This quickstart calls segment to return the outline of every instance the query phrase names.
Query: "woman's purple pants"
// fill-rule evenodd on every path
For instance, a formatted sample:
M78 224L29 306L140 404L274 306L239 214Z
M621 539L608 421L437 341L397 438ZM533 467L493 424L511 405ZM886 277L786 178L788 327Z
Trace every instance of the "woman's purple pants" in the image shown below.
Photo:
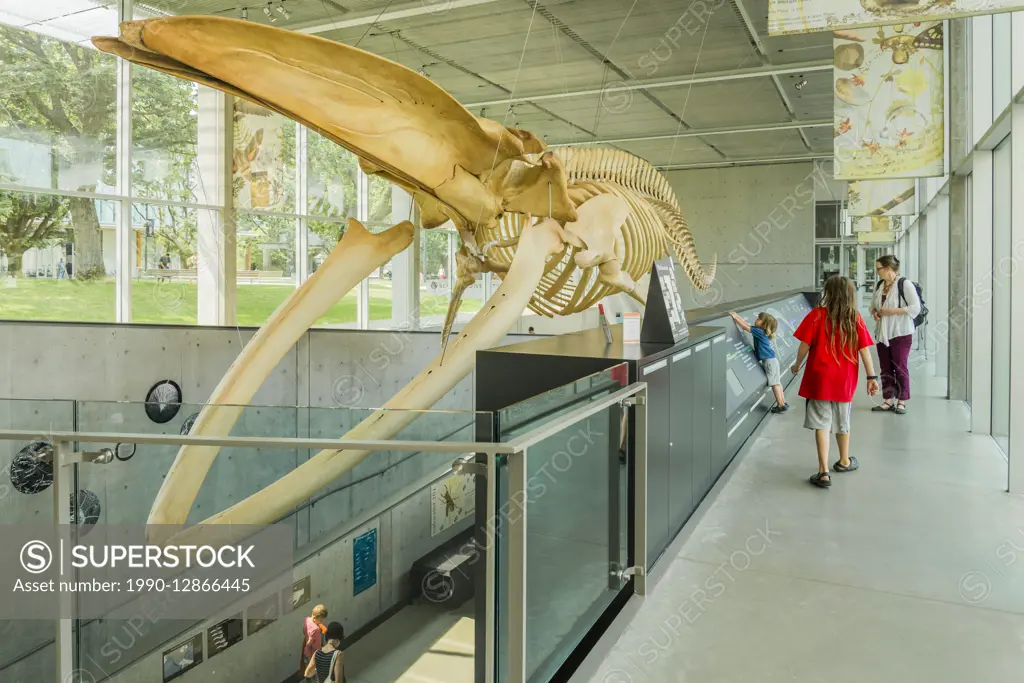
M880 367L880 374L884 399L910 400L910 376L908 366L908 361L913 342L913 334L890 339L889 346L878 342L877 349Z

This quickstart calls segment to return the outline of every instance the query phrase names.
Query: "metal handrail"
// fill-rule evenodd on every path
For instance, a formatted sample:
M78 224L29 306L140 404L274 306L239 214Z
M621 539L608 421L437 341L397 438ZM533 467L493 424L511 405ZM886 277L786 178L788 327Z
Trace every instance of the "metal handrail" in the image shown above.
M0 440L20 440L62 442L187 446L209 446L243 448L269 448L323 450L369 450L414 451L444 453L484 453L489 455L514 454L558 433L562 430L637 393L646 387L646 382L637 382L553 420L507 442L388 440L321 439L288 437L219 437L191 435L129 433L119 432L90 432L0 429Z
M448 442L405 440L370 440L324 439L281 437L211 437L188 435L162 435L116 432L97 432L0 430L0 440L23 440L95 443L114 443L148 445L207 446L250 448L315 449L342 450L382 450L438 452L446 453L477 452L492 454L502 454L516 452L505 444L489 442Z
M505 445L511 448L511 451L501 451L514 453L523 451L529 447L559 433L564 429L596 413L615 405L647 388L647 382L636 382L613 393L598 401L594 401L569 413L509 441Z

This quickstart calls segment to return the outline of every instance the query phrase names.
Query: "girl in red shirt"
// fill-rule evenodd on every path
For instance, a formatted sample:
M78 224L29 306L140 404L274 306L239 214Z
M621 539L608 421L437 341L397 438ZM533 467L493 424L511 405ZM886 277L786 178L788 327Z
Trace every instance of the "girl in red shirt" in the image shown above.
M880 391L869 349L875 343L857 309L855 287L850 279L834 274L826 282L820 305L808 314L793 335L801 342L796 362L791 369L795 375L806 358L808 362L798 395L807 399L804 427L815 431L819 469L810 479L811 484L824 488L831 486L828 463L830 433L835 432L841 458L832 467L835 472L848 472L858 469L858 460L849 456L850 409L858 380L858 354L867 372L867 391L870 396Z

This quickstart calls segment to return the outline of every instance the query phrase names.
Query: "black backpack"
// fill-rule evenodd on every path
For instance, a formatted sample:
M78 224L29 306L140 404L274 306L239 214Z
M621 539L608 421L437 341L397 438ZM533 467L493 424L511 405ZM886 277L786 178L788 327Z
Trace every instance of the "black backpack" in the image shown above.
M925 303L920 285L912 280L911 282L918 295L921 305L921 312L913 320L915 327L919 327L925 323L927 318L928 310ZM900 277L897 282L899 298L905 305L908 303L905 298L903 286L907 278ZM876 285L876 290L883 285L883 281L879 280Z

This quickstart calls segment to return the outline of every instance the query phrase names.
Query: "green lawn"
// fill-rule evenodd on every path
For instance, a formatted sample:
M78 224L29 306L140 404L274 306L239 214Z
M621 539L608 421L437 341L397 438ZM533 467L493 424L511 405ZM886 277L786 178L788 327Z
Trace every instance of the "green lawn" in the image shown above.
M0 319L15 320L42 320L96 322L115 322L115 286L112 279L87 282L71 280L20 278L11 286L9 280L0 280ZM132 318L135 323L197 324L197 284L178 282L157 283L151 280L135 280L132 284ZM239 284L237 288L237 322L243 326L261 326L295 288L287 285L255 285ZM389 320L392 316L391 283L370 282L370 320ZM317 325L356 323L356 292L351 292L330 309ZM439 315L447 311L448 299L443 296L421 296L421 315ZM480 300L466 299L459 308L463 312L476 312L482 307Z

